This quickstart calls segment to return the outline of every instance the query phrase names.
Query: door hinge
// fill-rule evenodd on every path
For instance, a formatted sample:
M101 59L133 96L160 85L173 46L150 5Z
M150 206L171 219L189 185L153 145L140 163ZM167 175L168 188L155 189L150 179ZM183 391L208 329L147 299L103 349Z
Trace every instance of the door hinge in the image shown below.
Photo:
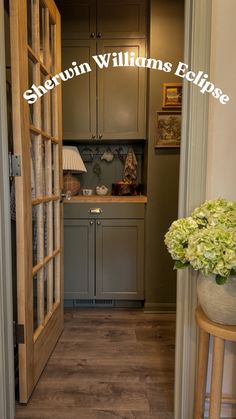
M14 346L16 346L18 344L24 344L25 342L25 329L23 324L18 324L15 322L13 322L13 326L14 340Z
M9 175L10 177L21 176L21 157L22 156L9 153Z

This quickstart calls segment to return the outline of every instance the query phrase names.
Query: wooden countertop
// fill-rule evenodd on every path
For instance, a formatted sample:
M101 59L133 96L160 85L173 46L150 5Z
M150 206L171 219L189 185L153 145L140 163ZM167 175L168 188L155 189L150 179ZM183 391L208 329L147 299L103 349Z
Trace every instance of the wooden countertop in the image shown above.
M70 201L65 199L63 201L64 204L83 203L147 203L147 197L143 195L135 196L116 196L110 195L102 196L94 195L88 196L79 195L72 197Z

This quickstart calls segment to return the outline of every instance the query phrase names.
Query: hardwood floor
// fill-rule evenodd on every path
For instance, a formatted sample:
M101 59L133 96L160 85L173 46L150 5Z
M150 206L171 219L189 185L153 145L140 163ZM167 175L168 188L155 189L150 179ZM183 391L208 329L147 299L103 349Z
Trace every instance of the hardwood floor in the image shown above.
M27 406L16 405L16 418L35 419L173 419L174 356L175 324L175 315L165 315L145 314L141 311L120 309L95 309L91 308L66 311L65 316L65 329L45 369Z

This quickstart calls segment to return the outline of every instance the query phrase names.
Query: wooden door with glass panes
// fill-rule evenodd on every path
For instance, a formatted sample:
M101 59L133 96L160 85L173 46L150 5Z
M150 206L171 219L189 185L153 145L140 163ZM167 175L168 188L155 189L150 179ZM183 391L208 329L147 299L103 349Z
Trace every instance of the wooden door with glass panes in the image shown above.
M18 324L22 333L19 345L19 374L20 402L27 402L62 331L63 325L62 254L62 224L61 185L61 91L59 86L47 92L33 104L29 105L23 97L24 92L34 84L37 86L42 85L61 70L60 16L54 2L50 0L10 0L11 46L13 126L14 154L21 156L21 174L15 178L16 205L17 251L17 294Z

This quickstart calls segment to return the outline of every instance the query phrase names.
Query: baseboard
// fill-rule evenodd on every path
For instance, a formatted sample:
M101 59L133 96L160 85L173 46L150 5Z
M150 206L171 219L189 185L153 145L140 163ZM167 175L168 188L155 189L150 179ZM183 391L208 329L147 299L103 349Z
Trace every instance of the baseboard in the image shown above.
M153 303L145 302L144 307L144 312L151 313L175 313L176 311L176 304L174 303Z

